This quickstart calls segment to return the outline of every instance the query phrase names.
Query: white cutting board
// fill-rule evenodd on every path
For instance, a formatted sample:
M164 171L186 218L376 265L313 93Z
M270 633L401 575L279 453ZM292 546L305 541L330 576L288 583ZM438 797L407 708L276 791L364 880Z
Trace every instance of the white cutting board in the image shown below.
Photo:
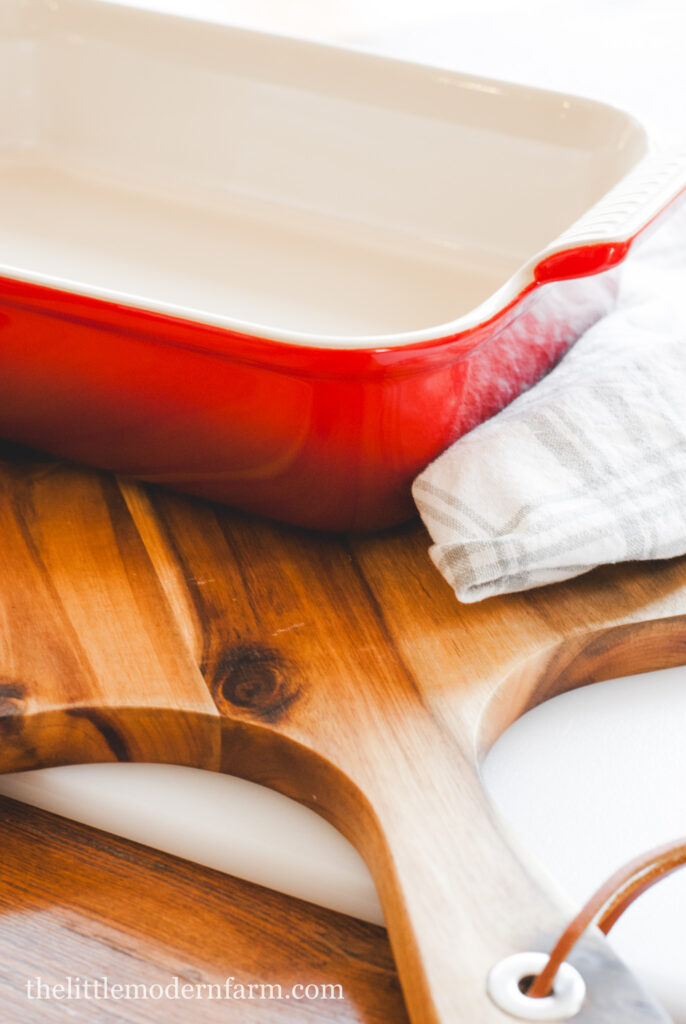
M686 91L686 4L663 0L646 3L635 0L530 0L524 5L504 0L346 0L158 0L142 0L139 5L348 44L456 69L594 96L635 111L662 144L686 137L683 108ZM560 697L522 719L498 742L485 767L485 779L496 803L563 889L581 902L617 864L643 849L686 832L686 750L681 723L686 722L686 668L594 686ZM248 782L168 766L106 765L54 769L0 779L0 792L274 888L376 922L383 920L373 885L359 856L331 827L302 806ZM646 895L615 930L613 944L681 1024L686 1024L686 872L668 880Z

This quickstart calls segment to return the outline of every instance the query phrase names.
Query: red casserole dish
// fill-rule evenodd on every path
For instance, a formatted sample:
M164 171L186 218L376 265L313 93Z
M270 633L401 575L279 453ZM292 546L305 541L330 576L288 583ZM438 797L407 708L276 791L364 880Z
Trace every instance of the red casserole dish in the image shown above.
M640 233L685 189L686 160L649 155L644 132L629 116L602 104L316 45L83 0L5 0L0 17L0 243L0 436L296 524L336 530L388 526L414 514L409 487L415 474L463 433L491 415L545 373L575 339L612 305L618 269Z

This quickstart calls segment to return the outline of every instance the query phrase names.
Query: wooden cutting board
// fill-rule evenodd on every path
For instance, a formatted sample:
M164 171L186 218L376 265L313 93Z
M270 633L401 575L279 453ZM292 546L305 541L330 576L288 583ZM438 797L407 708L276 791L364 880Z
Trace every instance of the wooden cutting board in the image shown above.
M364 1024L408 1024L390 949L383 929L42 811L0 796L1 858L0 865L0 1003L2 1021L11 1024ZM68 977L128 986L159 986L172 997L116 1000L37 999L37 977L43 986L64 984ZM174 999L174 982L224 986L228 977L235 985L254 986L252 999ZM316 985L316 997L296 1000L290 996L295 985ZM260 993L280 990L281 998L260 998Z
M366 859L378 886L410 1016L414 1024L496 1024L511 1020L491 1003L485 988L489 968L500 958L522 950L547 950L569 916L529 853L520 849L483 792L478 766L490 744L519 714L554 694L600 679L686 662L686 560L633 565L598 571L567 584L467 607L460 606L427 557L427 536L417 523L379 536L346 538L317 535L253 519L3 445L0 450L0 768L7 771L70 763L121 760L172 762L234 773L277 789L317 810L349 837ZM589 935L571 957L586 979L589 994L578 1024L634 1024L668 1020L597 935Z

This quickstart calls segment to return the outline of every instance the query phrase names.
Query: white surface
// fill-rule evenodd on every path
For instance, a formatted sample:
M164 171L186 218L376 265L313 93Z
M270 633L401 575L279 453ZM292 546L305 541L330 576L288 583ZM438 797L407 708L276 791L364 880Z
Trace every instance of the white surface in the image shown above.
M631 237L686 183L686 165L670 176L659 166L637 167L647 147L644 132L633 119L612 108L586 100L286 39L278 39L91 0L6 0L0 13L2 125L0 137L0 271L8 276L282 340L334 346L396 345L450 335L490 319L534 281L536 263L559 248L558 236L575 225L564 246ZM578 220L630 171L627 181L586 219Z
M248 781L195 769L165 765L105 764L88 766L70 766L0 777L0 793L75 819L251 881L380 924L383 918L374 886L362 859L334 828L316 814L296 802Z
M512 726L492 749L484 768L485 783L501 813L511 823L524 846L534 853L555 881L579 907L621 864L657 845L686 835L686 745L683 738L686 719L686 667L600 683L560 696L529 713ZM672 1014L677 1024L686 1023L686 870L665 879L642 896L620 920L610 934L610 943Z
M686 93L686 5L665 0L574 0L529 0L526 6L505 0L351 0L146 0L146 6L202 11L221 20L368 46L372 49L483 74L597 96L633 110L665 144L683 140L683 98ZM486 765L485 778L497 803L558 884L580 903L621 862L655 844L686 832L686 750L682 723L686 721L686 670L678 669L620 682L606 683L558 698L524 718L499 742ZM257 787L235 780L166 767L110 765L61 769L1 780L2 791L153 843L296 894L378 921L379 907L364 868L346 842L310 812ZM670 1009L679 1024L686 1022L686 876L676 874L644 896L613 932L613 944Z

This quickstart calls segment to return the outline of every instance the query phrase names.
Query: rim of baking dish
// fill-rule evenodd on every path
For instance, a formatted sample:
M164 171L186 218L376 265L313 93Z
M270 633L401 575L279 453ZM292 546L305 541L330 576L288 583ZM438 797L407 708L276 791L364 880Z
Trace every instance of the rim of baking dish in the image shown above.
M621 262L633 238L647 225L641 224L621 237L615 232L606 238L589 240L577 228L606 197L607 192L573 224L530 258L488 298L453 320L409 331L378 334L329 334L274 327L225 315L213 314L194 307L150 299L139 295L16 267L9 263L0 263L0 277L114 305L134 311L159 315L262 341L326 351L382 351L437 344L453 340L497 320L539 285L558 279L554 273L543 280L537 272L546 260L557 255L581 251L602 242L619 242L624 250L612 263ZM645 127L630 113L603 101L553 90L490 78L367 52L348 46L227 24L154 9L133 7L130 0L100 0L101 10L119 10L138 18L167 20L196 26L205 24L229 33L348 56L359 61L408 69L409 73L453 78L472 88L496 86L521 96L544 97L571 102L579 107L621 116L635 132L643 151L609 189L610 194L643 161L649 149ZM591 276L607 268L601 265L562 277ZM75 0L75 7L83 4L85 0Z

